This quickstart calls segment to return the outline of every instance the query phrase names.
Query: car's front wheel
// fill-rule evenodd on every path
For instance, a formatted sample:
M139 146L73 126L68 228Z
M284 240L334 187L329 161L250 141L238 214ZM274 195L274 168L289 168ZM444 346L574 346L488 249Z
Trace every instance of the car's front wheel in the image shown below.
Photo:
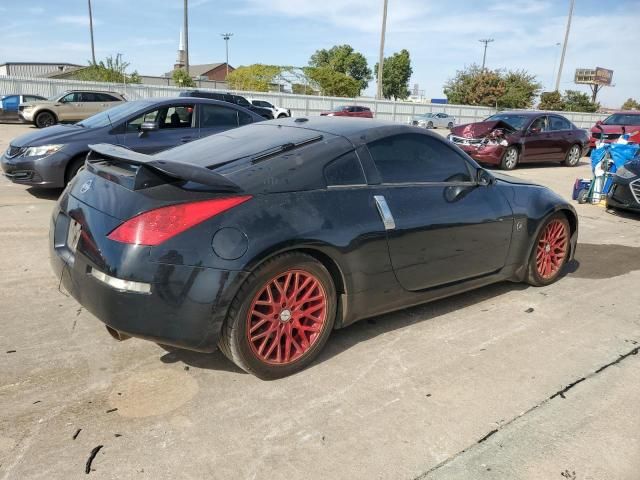
M281 378L301 370L315 358L324 345L333 327L336 313L336 291L330 274L322 264L305 253L293 252L280 255L266 262L249 276L233 301L223 328L219 346L223 353L242 369L263 379Z
M46 111L41 112L36 115L34 123L39 128L44 128L53 125L57 123L55 115L53 113Z
M545 222L538 235L529 260L528 269L528 283L535 286L544 286L552 283L556 281L568 259L570 250L570 228L569 223L565 215L560 212L549 217Z
M453 122L449 122L447 125L447 127L450 131L454 126Z
M505 151L502 158L500 165L502 169L507 170L513 170L517 165L519 158L519 152L517 147L513 146L509 146Z

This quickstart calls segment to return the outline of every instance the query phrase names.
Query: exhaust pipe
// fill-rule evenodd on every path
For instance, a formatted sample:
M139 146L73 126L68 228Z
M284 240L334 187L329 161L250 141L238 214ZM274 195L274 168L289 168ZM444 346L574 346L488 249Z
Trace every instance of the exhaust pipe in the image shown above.
M119 341L123 341L131 338L131 336L123 333L112 328L113 327L106 326L106 328L108 332L115 340Z

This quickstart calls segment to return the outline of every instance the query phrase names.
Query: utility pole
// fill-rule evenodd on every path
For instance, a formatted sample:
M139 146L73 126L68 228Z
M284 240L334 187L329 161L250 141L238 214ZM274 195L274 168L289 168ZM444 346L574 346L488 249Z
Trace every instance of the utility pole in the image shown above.
M570 0L570 5L565 34L564 42L559 66L558 73L556 79L555 87L555 91L559 91L559 86L561 78L564 62L567 45L569 36L572 17L575 0Z
M92 11L91 0L88 0L89 20L90 32L91 46L92 60L94 66L96 63L95 53L94 42L93 26Z
M484 43L484 51L482 65L482 72L485 69L486 57L487 48L489 43L494 42L494 39L490 38L485 38L487 39L480 39L479 42Z
M230 38L233 36L233 33L222 33L224 34L220 34L225 41L226 47L226 75L227 77L229 73L229 50L228 46Z
M382 82L383 78L384 49L386 26L387 10L388 4L388 0L383 0L383 10L382 23L380 45L379 60L378 64L377 81L377 98L382 100L383 96Z
M183 25L185 40L185 70L188 75L189 73L189 50L188 37L189 39L188 30L188 0L184 0L184 6Z

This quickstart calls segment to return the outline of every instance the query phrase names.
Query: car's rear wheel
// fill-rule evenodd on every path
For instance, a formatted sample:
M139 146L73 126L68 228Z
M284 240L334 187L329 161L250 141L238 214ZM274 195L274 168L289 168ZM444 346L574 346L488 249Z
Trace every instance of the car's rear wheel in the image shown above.
M45 111L38 113L35 119L35 123L36 127L40 128L44 128L53 125L57 123L56 118L54 114L48 111Z
M266 262L249 276L233 301L223 328L219 345L222 352L240 368L263 379L281 378L299 371L312 361L322 349L333 327L336 313L336 291L330 274L322 264L304 253L293 252L280 255Z
M568 259L570 248L570 228L568 220L564 214L559 213L551 216L547 219L538 236L529 260L528 271L528 283L535 286L542 286L550 284L556 281Z
M502 169L507 170L513 170L517 166L519 158L519 152L516 146L509 146L505 151L502 158L500 165Z
M569 150L566 155L564 162L563 160L563 165L571 167L574 167L578 165L580 158L581 149L579 145L573 145Z
M278 119L285 118L289 117L286 114L282 113L278 115Z
M434 125L432 121L429 121L427 124L427 128L429 129L433 129L434 127Z

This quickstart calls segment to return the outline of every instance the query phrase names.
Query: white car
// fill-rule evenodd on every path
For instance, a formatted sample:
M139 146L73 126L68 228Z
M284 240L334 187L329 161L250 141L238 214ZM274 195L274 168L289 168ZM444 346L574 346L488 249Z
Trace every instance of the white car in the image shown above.
M269 109L272 111L274 119L277 118L283 118L291 116L291 110L277 107L267 101L250 98L248 100L255 106Z
M455 124L455 118L444 113L426 113L421 115L417 115L410 119L408 123L417 126L428 129L441 127L451 129Z

